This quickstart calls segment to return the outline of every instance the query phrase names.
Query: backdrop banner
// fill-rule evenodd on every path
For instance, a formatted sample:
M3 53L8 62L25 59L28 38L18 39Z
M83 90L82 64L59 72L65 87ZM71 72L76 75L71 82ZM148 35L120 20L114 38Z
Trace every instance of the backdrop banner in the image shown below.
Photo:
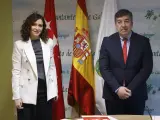
M148 81L148 90L149 98L147 101L145 114L148 114L148 111L150 111L152 115L160 115L160 109L159 105L160 97L160 80L159 82L160 76L160 1L158 0L122 0L118 0L117 3L118 9L124 8L128 9L133 12L134 31L147 37L150 38L150 42L152 47L154 62L154 66L152 74ZM67 98L68 88L70 77L71 66L72 60L72 50L75 22L76 0L55 0L55 5L57 25L59 45L60 45L60 52L62 64L63 84L63 91L65 106L66 117L70 117L71 113L71 107L67 103ZM26 1L18 0L12 0L13 32L13 40L15 41L21 39L20 34L20 29L24 19L30 14L35 11L37 11L41 14L44 15L45 0L24 0ZM100 22L102 12L104 3L104 0L86 0L86 5L87 7L90 33L90 37L93 57L94 57L95 50L97 41ZM101 98L103 96L98 96Z

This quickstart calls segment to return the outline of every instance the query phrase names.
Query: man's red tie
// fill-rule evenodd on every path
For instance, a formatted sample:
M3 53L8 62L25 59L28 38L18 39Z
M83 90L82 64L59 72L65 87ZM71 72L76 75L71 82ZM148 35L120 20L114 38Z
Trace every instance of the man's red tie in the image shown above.
M124 62L126 65L127 57L127 39L125 37L123 47L123 54ZM125 86L125 80L123 80L123 86Z
M126 65L127 57L127 39L124 39L123 50L123 54L124 62Z

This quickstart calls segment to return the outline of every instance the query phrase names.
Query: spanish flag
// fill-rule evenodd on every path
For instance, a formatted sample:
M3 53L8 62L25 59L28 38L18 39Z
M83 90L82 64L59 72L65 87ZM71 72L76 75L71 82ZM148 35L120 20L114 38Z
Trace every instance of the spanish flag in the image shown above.
M95 95L94 90L95 88L93 68L92 60L91 47L89 36L88 18L85 0L77 0L76 18L75 27L75 31L73 47L72 70L71 68L71 70L70 81L68 91L68 104L76 109L80 116L81 115L93 115L95 112Z

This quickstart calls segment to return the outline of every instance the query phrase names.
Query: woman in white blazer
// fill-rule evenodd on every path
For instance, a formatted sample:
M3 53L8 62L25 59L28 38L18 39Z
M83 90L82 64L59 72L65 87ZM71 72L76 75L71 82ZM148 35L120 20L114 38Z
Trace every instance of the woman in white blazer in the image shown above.
M57 79L55 65L53 57L53 43L51 39L47 39L47 33L45 21L43 17L39 14L35 12L28 16L24 22L21 28L21 34L22 40L17 40L14 44L12 59L13 68L12 69L12 82L13 100L15 101L15 105L17 108L17 116L18 120L52 120L52 100L57 100L58 98Z

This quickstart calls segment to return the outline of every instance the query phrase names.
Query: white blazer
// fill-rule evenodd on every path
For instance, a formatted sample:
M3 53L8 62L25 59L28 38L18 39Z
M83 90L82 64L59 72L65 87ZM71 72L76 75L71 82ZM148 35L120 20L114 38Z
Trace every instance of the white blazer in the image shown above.
M12 57L12 62L13 66L12 71L12 86L13 96L13 100L22 98L23 103L35 104L36 106L37 95L38 79L37 66L36 62L36 58L32 45L30 38L27 42L25 42L21 40L19 40L14 43L14 47ZM45 43L40 39L41 44L43 53L43 57L45 73L46 77L47 93L47 100L49 100L53 98L58 96L57 79L56 70L54 61L53 56L53 42L50 38L47 43Z

